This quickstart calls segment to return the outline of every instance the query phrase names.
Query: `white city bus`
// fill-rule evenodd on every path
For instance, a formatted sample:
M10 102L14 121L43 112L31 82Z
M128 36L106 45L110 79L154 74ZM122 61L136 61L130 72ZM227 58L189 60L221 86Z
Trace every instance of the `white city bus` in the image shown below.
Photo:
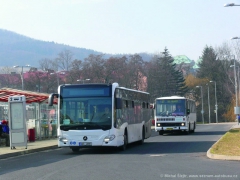
M191 132L194 132L196 127L196 108L195 101L188 99L184 97L176 96L171 96L169 97L163 97L157 98L155 99L154 108L154 109L155 131L159 132L159 135L163 135L165 131L166 132L181 131L186 133L187 134Z
M125 150L128 143L136 142L143 143L146 138L150 137L151 133L151 112L149 100L149 93L120 87L117 82L112 84L89 84L63 85L59 86L57 94L50 94L48 104L51 106L54 102L54 97L58 97L58 147L70 147L73 152L78 152L80 148L87 147L105 146L118 147L123 150ZM106 108L112 113L104 118L103 118Z

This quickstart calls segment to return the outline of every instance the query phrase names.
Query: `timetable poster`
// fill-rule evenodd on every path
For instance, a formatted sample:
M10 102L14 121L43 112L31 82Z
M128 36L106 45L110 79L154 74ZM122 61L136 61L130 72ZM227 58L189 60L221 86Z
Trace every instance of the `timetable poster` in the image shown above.
M11 123L13 131L15 128L15 130L18 129L22 129L25 127L23 126L24 124L23 103L12 103L11 106Z

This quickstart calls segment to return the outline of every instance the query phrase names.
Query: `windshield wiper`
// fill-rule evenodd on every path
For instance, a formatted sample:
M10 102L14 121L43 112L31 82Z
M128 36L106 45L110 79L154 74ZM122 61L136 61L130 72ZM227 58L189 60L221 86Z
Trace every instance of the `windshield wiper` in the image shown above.
M109 128L106 128L106 126L99 125L98 123L90 122L87 124L95 125L99 127L103 130L107 130Z
M69 125L64 125L60 126L61 131L62 130L67 131L71 129L76 129L82 127L83 127L84 124L82 123L83 124Z
M85 127L88 127L88 131L89 129L89 125L90 127L92 126L96 126L102 129L102 130L106 130L110 129L107 127L110 125L103 126L105 125L99 125L98 123L90 122L85 122L81 124L71 125L62 125L61 124L60 129L64 131L73 130L85 130L84 126Z

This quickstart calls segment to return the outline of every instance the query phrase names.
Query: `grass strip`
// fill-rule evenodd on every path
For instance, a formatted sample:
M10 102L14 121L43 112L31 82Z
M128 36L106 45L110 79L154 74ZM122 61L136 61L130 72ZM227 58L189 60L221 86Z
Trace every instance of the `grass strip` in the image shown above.
M234 156L240 156L240 128L235 128L237 129L232 129L227 132L217 143L213 145L210 151L213 154L223 155Z

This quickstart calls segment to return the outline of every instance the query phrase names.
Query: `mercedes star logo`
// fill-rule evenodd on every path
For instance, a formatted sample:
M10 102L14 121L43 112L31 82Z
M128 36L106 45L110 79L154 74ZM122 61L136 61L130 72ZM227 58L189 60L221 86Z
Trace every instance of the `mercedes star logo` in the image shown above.
M83 139L85 141L88 139L87 136L84 136Z

